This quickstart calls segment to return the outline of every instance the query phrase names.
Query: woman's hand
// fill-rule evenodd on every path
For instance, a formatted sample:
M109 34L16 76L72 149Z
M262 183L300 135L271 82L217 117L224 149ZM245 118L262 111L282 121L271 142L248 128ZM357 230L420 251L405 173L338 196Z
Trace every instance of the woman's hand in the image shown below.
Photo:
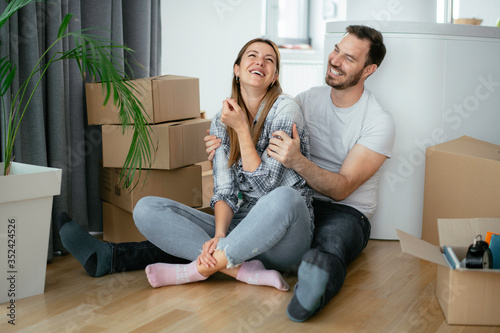
M197 263L197 264L202 265L208 268L209 267L213 267L215 266L217 262L215 258L213 257L213 253L214 253L220 238L219 237L215 237L210 240L204 243L203 247L202 248L202 253L198 256Z
M238 134L241 130L248 129L248 125L246 117L242 110L238 104L234 99L227 98L227 99L223 101L223 105L222 109L221 118L222 123L234 129Z

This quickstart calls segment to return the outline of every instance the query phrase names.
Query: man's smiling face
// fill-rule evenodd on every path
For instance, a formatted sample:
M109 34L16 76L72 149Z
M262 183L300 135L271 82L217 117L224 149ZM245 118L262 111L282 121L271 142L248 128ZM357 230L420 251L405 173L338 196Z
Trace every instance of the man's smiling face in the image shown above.
M370 43L366 40L362 40L353 35L346 34L339 43L335 45L334 50L329 54L328 65L325 81L328 85L335 89L341 90L356 86L360 81L363 75L368 54L370 47Z

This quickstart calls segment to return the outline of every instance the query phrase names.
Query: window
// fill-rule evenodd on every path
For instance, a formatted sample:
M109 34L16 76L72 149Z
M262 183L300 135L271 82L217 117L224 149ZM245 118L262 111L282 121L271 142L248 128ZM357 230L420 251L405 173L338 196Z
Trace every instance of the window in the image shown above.
M437 23L454 23L477 24L484 26L494 26L500 23L500 1L496 0L437 0ZM461 19L462 22L458 21Z
M265 0L266 18L266 37L272 40L280 46L287 45L306 44L310 44L309 31L309 0Z

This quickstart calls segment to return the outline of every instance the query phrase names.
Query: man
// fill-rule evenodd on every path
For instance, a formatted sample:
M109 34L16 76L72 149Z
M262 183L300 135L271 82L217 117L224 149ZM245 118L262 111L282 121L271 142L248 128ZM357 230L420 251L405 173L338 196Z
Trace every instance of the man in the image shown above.
M303 177L314 191L315 235L311 249L305 254L298 270L298 282L292 299L286 312L292 321L304 321L321 310L340 289L345 279L347 264L356 258L367 244L370 233L369 217L373 214L377 201L377 191L381 173L380 168L385 160L390 157L394 142L395 130L391 115L382 109L369 90L364 87L364 82L380 66L386 51L381 34L374 29L363 26L348 26L345 35L329 56L325 81L328 86L316 87L296 96L302 107L310 137L311 156L309 160L300 153L300 141L294 127L292 139L284 132L275 132L268 148L268 154ZM213 157L213 150L218 147L217 138L207 136L207 152Z

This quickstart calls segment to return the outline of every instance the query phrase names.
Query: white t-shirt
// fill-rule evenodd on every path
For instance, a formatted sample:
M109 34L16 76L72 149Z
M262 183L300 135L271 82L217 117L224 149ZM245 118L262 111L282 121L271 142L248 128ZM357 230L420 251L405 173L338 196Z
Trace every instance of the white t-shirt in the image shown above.
M312 88L300 94L296 98L302 107L306 123L310 136L310 159L321 168L338 173L346 156L356 143L361 144L367 148L390 158L395 139L395 128L392 116L389 112L383 110L371 92L365 87L363 94L357 103L348 108L340 108L335 106L330 98L331 87L326 86ZM364 214L369 218L375 210L377 202L377 190L382 172L380 168L374 175L345 199L338 202L355 208ZM313 198L336 202L332 199L315 191Z

